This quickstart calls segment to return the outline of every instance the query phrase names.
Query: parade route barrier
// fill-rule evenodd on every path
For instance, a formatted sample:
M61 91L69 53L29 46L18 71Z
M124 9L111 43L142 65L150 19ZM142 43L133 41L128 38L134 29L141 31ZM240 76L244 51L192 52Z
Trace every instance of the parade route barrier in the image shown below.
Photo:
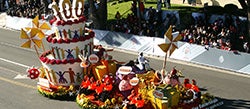
M178 46L179 48L174 51L170 58L193 63L219 68L232 71L239 73L250 74L250 54L240 52L232 51L227 51L214 48L211 48L207 49L203 46L182 42L178 42ZM94 41L95 44L100 44L104 46L110 47L114 47L119 49L128 50L134 52L143 52L147 54L160 57L164 57L165 53L158 47L158 44L164 43L166 41L162 38L150 37L145 36L141 36L135 35L109 31L97 30L93 29L96 35ZM16 17L6 16L6 23L5 27L13 29L18 30L25 27L29 27L32 25L31 22L32 19L20 18ZM52 29L51 31L48 31L44 34L49 34L54 31Z
M14 29L17 30L21 30L21 28L30 27L32 26L32 21L31 23L32 19L26 18L15 17L9 16L7 14L6 19L6 25L4 25L8 28Z
M7 14L5 13L1 13L0 16L0 27L4 27L6 24L6 18Z
M246 74L250 74L250 54L241 52L234 51L230 51L222 50L215 48L206 48L203 46L192 44L181 42L177 42L179 43L183 43L183 45L173 53L170 58L179 60L186 61L193 63L215 67L228 70Z

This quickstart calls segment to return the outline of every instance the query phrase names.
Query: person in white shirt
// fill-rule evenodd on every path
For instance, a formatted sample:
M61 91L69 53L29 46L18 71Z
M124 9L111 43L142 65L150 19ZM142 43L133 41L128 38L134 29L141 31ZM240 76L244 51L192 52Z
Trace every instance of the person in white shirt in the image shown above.
M145 64L149 61L143 56L143 52L140 52L138 57L138 61L139 65L138 67L142 70L145 70Z

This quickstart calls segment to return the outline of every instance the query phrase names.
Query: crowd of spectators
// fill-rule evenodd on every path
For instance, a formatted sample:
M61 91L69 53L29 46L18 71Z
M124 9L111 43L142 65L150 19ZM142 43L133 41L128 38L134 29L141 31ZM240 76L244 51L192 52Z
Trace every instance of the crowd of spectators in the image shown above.
M151 7L148 9L144 9L143 3L142 3L138 12L136 9L136 2L132 2L131 7L131 11L133 12L126 17L125 18L120 15L119 11L117 11L116 16L116 21L111 24L110 29L112 31L121 32L131 34L139 35L143 36L158 37L162 37L164 33L170 25L175 25L177 22L177 16L176 18L175 14L167 14L165 18L163 20L162 15L162 10L158 10Z
M225 19L218 18L214 22L210 23L206 23L204 17L198 17L194 18L194 23L187 28L179 31L183 37L182 41L194 44L202 45L209 50L209 47L212 47L225 50L233 50L250 53L250 45L244 33L246 28L242 26L245 22L241 21L237 16L235 20L229 14ZM131 5L131 9L132 13L125 18L120 15L119 11L117 11L116 16L116 21L111 24L109 30L119 32L144 36L155 37L163 37L166 30L168 29L169 25L176 25L177 21L176 15L168 13L163 19L162 15L161 4L156 7L160 7L156 9L151 8L145 9L143 2L140 2L139 11L136 7L138 1L134 0ZM33 18L37 15L41 15L45 11L41 8L44 7L39 0L22 0L18 3L14 0L7 0L8 6L7 14L11 16L24 17L29 18ZM51 11L47 11L43 17L46 20L52 19L53 15Z
M241 28L244 24L245 22L240 20L237 16L234 22L232 16L227 16L224 21L222 18L218 18L212 23L210 23L206 25L205 20L201 17L196 18L195 20L195 24L191 25L187 28L181 31L181 35L183 36L183 40L182 41L188 42L193 44L204 45L208 50L210 46L211 47L226 50L238 51L243 52L250 52L249 49L249 45L246 38L247 38L244 33L244 29L246 28Z
M45 5L41 4L40 0L20 0L17 4L16 0L8 0L8 7L6 13L11 16L14 16L28 18L33 18L38 15L42 15L40 14L44 13L44 6Z
M194 23L189 26L185 29L179 30L183 37L182 41L194 44L203 45L208 51L210 46L211 47L226 50L230 50L250 53L250 45L247 41L247 36L245 36L247 30L244 26L245 22L236 17L234 20L232 15L227 15L224 19L218 18L213 22L209 23L205 22L206 20L200 16L193 19ZM163 37L164 33L168 29L169 25L175 25L177 21L177 17L173 14L167 14L165 18L162 18L161 10L151 8L143 10L143 18L135 9L136 4L133 2L131 5L132 14L129 14L126 18L122 18L118 10L116 15L116 19L115 23L111 24L111 31L121 32L125 33L145 36L154 37Z

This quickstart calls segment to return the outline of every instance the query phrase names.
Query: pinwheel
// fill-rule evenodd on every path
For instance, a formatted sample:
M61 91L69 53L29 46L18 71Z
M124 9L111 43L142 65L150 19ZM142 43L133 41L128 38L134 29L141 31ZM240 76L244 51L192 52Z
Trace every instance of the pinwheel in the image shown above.
M32 43L34 43L34 47L39 58L39 54L37 48L37 47L40 48L42 43L42 41L38 36L37 38L37 34L38 30L33 28L29 30L27 35L26 31L23 29L21 29L21 37L20 35L21 39L25 39L29 40L27 41L20 46L26 48L30 48L32 47Z
M39 18L37 15L32 21L32 28L28 27L24 28L28 31L32 29L33 29L38 33L36 33L38 37L42 40L45 36L44 32L42 31L45 30L50 30L51 29L49 25L46 23L45 22L41 24L39 22ZM44 43L41 43L43 48L43 51L45 51L43 44Z
M164 36L165 41L166 42L158 45L165 53L166 53L164 62L163 67L163 69L165 69L167 56L170 56L174 51L177 47L178 49L177 45L177 41L181 40L182 39L181 35L177 32L176 33L172 33L172 26L171 24ZM169 52L169 55L168 54Z

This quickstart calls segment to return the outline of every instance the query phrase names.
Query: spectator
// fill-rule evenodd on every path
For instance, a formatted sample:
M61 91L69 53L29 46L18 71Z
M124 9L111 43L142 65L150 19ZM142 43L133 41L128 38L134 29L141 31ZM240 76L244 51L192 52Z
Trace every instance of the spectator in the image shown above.
M34 18L36 16L41 14L43 10L42 8L44 8L44 7L41 3L40 1L32 1L34 2L28 1L19 1L17 5L15 2L10 2L10 0L8 0L9 9L8 7L7 12L7 14L11 16L23 17L30 18Z
M250 53L250 46L249 42L245 42L243 46L246 53Z
M164 0L164 7L168 8L172 7L171 6L170 0Z
M3 11L4 9L4 0L0 0L0 11Z
M119 12L120 11L117 11L115 16L116 20L120 20L121 16Z
M143 18L145 9L144 3L142 2L140 2L139 6L140 4L139 9L140 14L139 12L140 19L141 18Z
M51 20L54 18L53 12L51 11L47 11L49 12L46 12L44 16L44 20L50 21Z
M244 46L244 42L246 42L246 41L243 35L240 34L242 33L238 31L237 32L238 28L230 22L230 24L228 24L225 22L220 18L219 18L213 23L207 26L205 26L205 23L198 21L201 19L197 17L197 18L194 19L196 24L194 25L190 25L190 27L181 32L181 34L183 37L182 41L183 41L195 44L199 44L205 46L205 48L209 47L220 48L218 49L228 50L246 51L247 47L246 43ZM240 23L239 19L238 22Z
M137 7L137 1L135 0L133 0L131 6L131 10L135 16L136 14L137 16L137 10L136 5Z

